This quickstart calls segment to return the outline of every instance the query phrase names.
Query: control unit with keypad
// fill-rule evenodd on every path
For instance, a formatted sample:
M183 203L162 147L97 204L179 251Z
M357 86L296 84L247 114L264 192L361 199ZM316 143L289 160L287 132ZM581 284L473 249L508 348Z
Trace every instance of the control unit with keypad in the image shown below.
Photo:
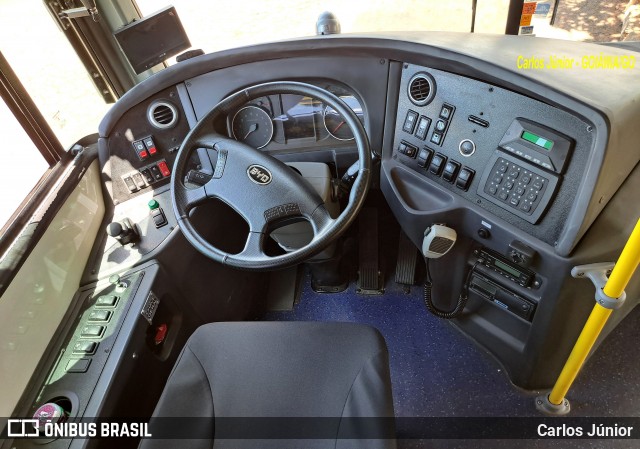
M492 160L496 159L490 169L486 171L481 180L480 185L479 195L505 208L514 214L534 224L539 219L554 193L558 182L558 177L517 160L507 155L496 155Z

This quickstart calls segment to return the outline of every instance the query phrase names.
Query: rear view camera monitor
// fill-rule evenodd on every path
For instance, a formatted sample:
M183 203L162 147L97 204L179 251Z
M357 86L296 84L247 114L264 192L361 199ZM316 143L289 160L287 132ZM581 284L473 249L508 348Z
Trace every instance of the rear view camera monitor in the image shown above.
M191 45L188 37L173 6L169 6L142 19L125 26L113 33L116 39L134 70L138 74L189 48Z

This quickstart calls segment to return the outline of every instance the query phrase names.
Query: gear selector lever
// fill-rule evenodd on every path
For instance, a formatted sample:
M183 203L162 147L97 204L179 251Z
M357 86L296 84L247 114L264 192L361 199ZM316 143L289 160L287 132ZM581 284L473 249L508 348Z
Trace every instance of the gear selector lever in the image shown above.
M134 244L140 240L140 235L136 228L135 224L132 223L130 219L126 218L119 222L113 222L108 225L106 231L109 236L113 237L123 246L130 243Z

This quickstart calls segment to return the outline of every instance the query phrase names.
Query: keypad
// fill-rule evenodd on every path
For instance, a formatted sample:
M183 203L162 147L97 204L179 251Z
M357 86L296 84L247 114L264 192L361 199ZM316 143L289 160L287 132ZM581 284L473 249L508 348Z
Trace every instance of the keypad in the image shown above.
M502 158L498 158L490 174L487 182L484 188L484 192L498 199L509 207L516 209L528 215L532 214L540 202L549 183L548 179L540 175L534 173L515 163L506 160Z

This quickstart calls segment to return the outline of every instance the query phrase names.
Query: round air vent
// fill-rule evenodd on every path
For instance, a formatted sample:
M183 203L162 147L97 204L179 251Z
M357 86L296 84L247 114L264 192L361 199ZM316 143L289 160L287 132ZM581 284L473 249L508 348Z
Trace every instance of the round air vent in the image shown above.
M431 102L435 95L436 86L435 85L435 81L432 76L426 73L417 73L410 79L408 86L408 95L410 100L417 106L423 106Z
M162 129L171 128L177 123L178 117L178 111L174 105L165 101L157 101L152 103L148 110L148 119L151 125L157 128Z

